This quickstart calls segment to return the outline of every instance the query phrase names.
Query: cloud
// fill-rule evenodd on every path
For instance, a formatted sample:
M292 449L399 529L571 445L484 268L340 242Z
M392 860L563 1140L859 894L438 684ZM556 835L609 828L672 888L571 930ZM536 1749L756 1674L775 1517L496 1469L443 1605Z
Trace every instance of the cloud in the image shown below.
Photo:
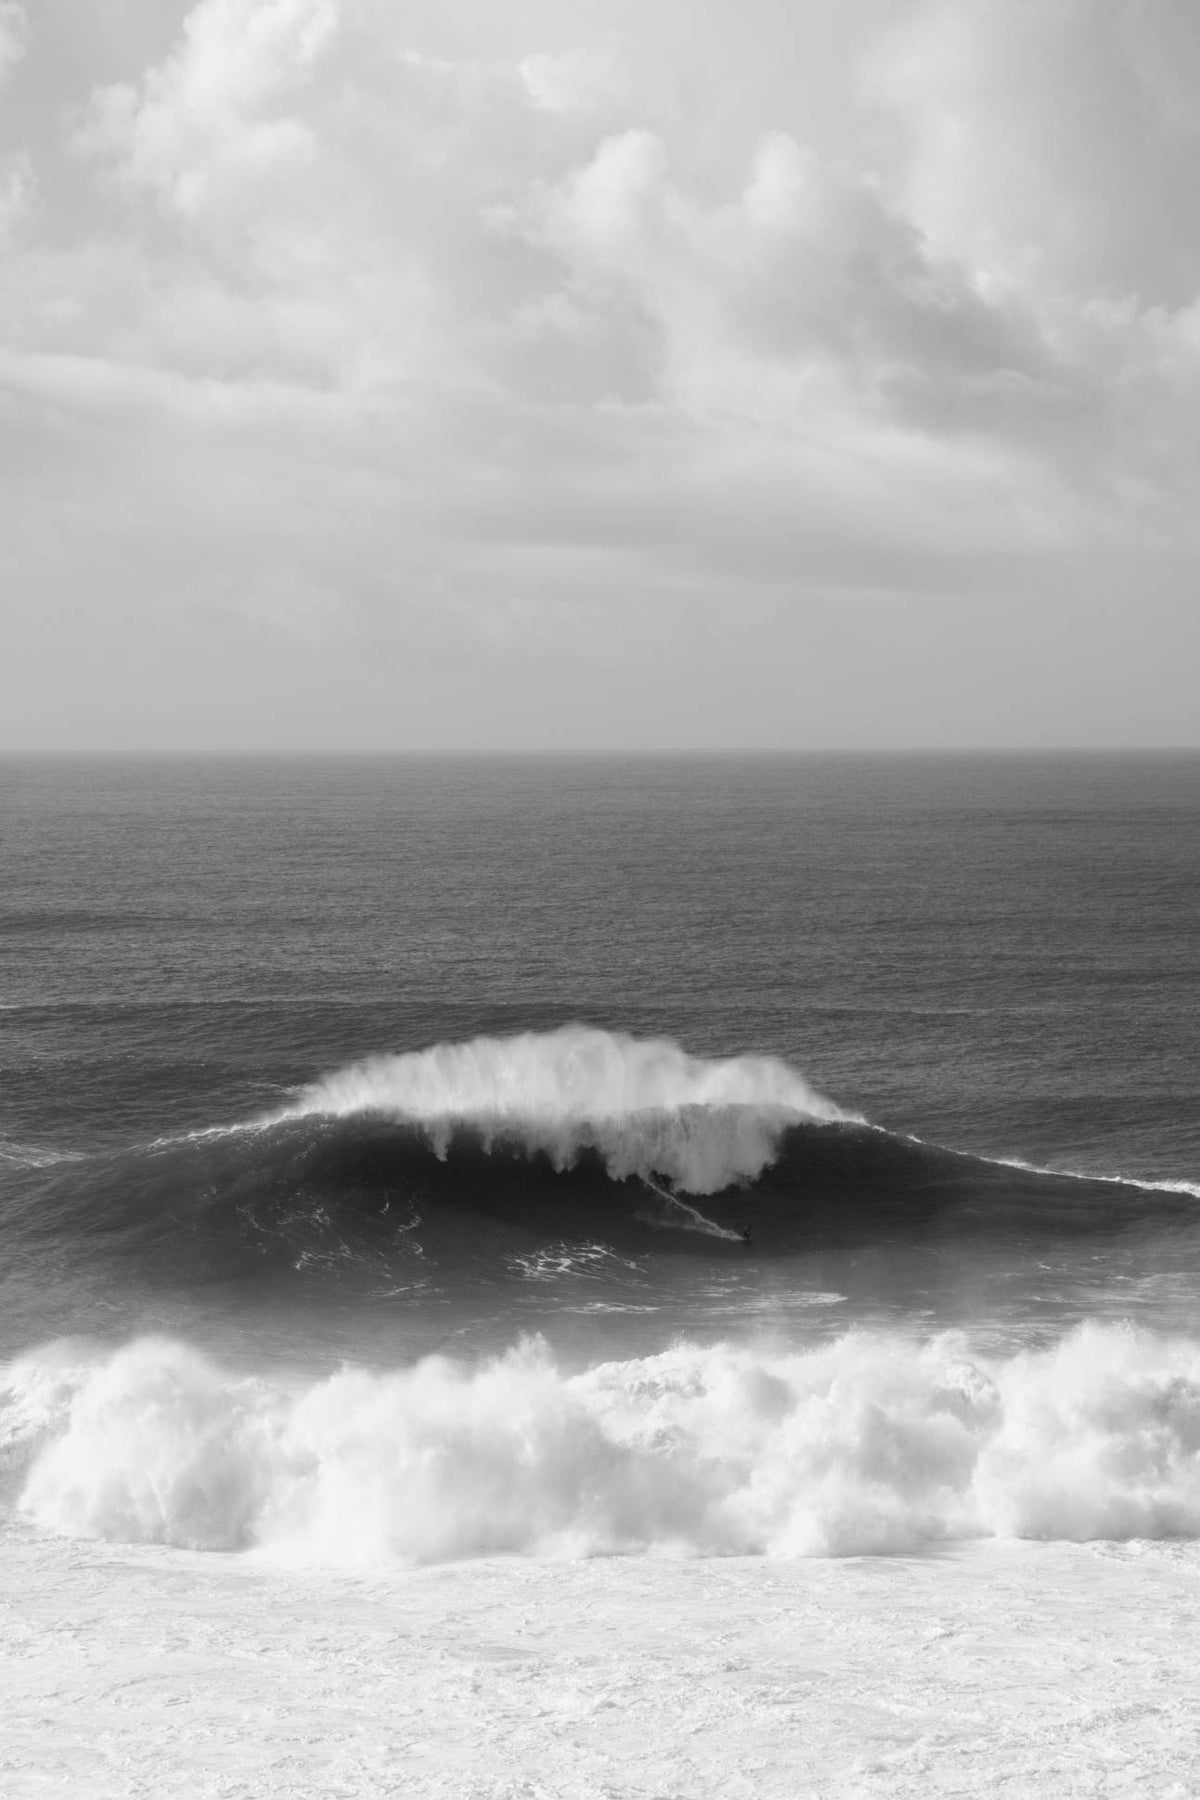
M720 1L693 42L684 12L606 11L603 36L581 0L484 14L469 0L410 14L380 0L198 0L168 54L93 90L70 124L70 178L19 149L0 162L0 428L21 495L27 580L69 593L65 557L122 606L219 618L225 630L277 635L294 654L397 635L464 657L471 643L596 663L606 621L622 621L615 642L658 656L691 616L718 620L730 594L765 611L844 606L976 605L1070 559L1191 553L1200 458L1200 142L1188 105L1200 34L1182 0L937 0L911 5L869 54L863 131L821 143L784 117L773 56L798 33L831 30L819 8L779 17ZM24 42L19 10L0 1L0 44ZM71 181L87 195L83 220L61 205Z
M114 85L96 95L80 136L85 147L112 153L129 183L144 187L185 217L234 201L242 178L257 186L301 169L313 152L311 131L294 107L338 30L336 0L262 0L249 6L237 0L207 0L187 15L180 47L138 85Z
M563 250L579 290L619 283L630 306L656 321L669 362L695 388L732 358L766 367L776 379L787 369L826 383L840 379L861 406L932 424L940 412L946 424L985 419L991 400L1011 412L1015 395L1058 390L1058 375L1032 321L1019 305L986 302L961 264L935 258L911 222L888 205L875 180L820 157L780 132L762 139L737 196L705 207L672 184L664 145L650 133L634 131L602 143L592 160L549 195L545 209L548 238Z
M1009 284L1172 306L1193 300L1200 282L1200 119L1194 100L1200 89L1200 18L1191 0L932 0L892 36L875 60L869 91L896 109L907 138L899 188L906 211L935 248Z
M0 245L13 236L19 228L34 219L38 204L38 189L31 158L26 151L16 151L0 157Z
M825 412L832 437L874 418L883 444L898 429L931 436L988 435L996 452L1070 454L1071 437L1104 425L1097 361L1148 363L1147 346L1115 311L1103 318L1094 303L1121 297L1092 287L1073 317L1043 274L1053 246L1065 264L1069 237L1037 215L1048 186L1040 162L1072 83L1086 87L1088 58L1073 55L1085 15L1067 0L1037 10L978 1L923 7L877 59L872 91L906 121L911 152L900 184L827 156L775 129L715 184L680 176L663 131L627 121L633 90L608 46L490 61L418 52L379 0L201 0L173 54L140 80L96 95L79 141L128 192L151 198L178 236L159 245L146 355L210 361L356 391L379 407L389 394L504 387L515 405L638 403L714 412L713 433L732 410L777 435L798 407ZM1106 55L1093 54L1091 76L1144 95L1162 6L1109 7ZM1030 101L1029 68L1044 71L1043 107Z
M1044 464L1082 501L1083 540L1190 546L1198 537L1190 494L1200 467L1195 311L1200 287L1200 121L1185 100L1200 90L1200 21L1187 0L1050 0L1042 6L996 0L927 0L875 50L866 80L866 92L896 118L902 135L888 194L937 261L959 268L993 315L1017 309L1041 345L1042 397L1052 403L1031 420L1028 387L1013 388L1014 410L996 419L997 434L1033 428L1032 443Z
M5 81L25 53L28 45L29 31L27 15L18 0L0 0L0 86Z
M554 115L594 116L607 118L633 100L633 86L619 59L610 48L592 48L558 54L538 53L522 58L516 66L534 105Z

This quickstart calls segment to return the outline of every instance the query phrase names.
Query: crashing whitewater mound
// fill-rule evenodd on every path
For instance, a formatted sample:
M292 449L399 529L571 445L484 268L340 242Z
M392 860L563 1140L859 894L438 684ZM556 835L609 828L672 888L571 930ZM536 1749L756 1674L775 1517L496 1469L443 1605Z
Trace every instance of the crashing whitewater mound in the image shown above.
M70 1535L224 1550L256 1548L306 1561L369 1564L502 1553L874 1554L987 1535L1071 1540L1200 1534L1200 1344L1128 1328L1087 1324L1052 1346L1001 1359L978 1356L956 1335L925 1341L862 1331L815 1350L771 1353L733 1345L678 1345L663 1354L566 1373L536 1340L481 1365L434 1358L386 1373L350 1368L305 1385L229 1374L180 1342L146 1338L109 1351L52 1344L0 1370L0 1442L25 1465L20 1505L38 1525Z

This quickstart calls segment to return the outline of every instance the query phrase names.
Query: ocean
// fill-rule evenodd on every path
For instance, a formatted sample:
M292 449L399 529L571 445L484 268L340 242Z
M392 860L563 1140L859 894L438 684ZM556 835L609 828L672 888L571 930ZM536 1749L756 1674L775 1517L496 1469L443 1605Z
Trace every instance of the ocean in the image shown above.
M1188 1632L1200 1617L1200 1104L1200 755L281 759L9 758L0 763L0 1485L7 1599L5 1793L571 1796L1200 1792Z

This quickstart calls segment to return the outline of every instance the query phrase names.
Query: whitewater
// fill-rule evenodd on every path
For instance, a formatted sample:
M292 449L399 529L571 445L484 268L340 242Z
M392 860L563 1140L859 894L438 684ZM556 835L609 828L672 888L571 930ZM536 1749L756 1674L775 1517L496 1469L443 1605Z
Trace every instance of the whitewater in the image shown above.
M1142 759L747 759L617 762L0 765L9 883L0 900L0 1790L7 1796L468 1796L470 1800L699 1800L721 1795L1200 1794L1200 1687L1192 1669L1200 1574L1200 1135L1193 1070L1200 967L1189 899L1200 817L1200 762Z
M915 1342L854 1333L806 1356L679 1346L656 1357L566 1375L537 1343L475 1368L431 1360L388 1373L347 1368L319 1383L269 1382L220 1369L177 1342L143 1338L104 1355L59 1345L7 1370L9 1446L36 1447L15 1514L0 1539L5 1566L3 1780L9 1794L288 1796L414 1794L497 1798L680 1795L1154 1794L1176 1800L1195 1792L1199 1346L1130 1330L1084 1326L1051 1350L988 1363L952 1341Z
M103 1356L58 1344L8 1365L3 1393L4 1450L35 1449L17 1504L24 1517L64 1535L222 1551L255 1550L298 1562L372 1568L494 1554L572 1555L803 1556L886 1554L979 1537L1083 1540L1191 1537L1200 1527L1200 1345L1132 1329L1082 1325L1052 1348L999 1361L977 1357L954 1335L923 1341L852 1332L806 1354L680 1344L658 1355L566 1373L536 1340L476 1367L435 1357L387 1374L346 1367L318 1383L290 1385L230 1375L175 1341L143 1338Z

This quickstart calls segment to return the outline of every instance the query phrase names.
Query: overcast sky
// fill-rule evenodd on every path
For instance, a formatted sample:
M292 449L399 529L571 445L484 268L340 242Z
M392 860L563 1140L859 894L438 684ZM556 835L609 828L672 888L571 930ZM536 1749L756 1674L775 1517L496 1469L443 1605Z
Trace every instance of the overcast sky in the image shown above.
M1200 3L1189 0L204 0L0 0L0 745L15 748L777 747L1196 744L1200 736Z

